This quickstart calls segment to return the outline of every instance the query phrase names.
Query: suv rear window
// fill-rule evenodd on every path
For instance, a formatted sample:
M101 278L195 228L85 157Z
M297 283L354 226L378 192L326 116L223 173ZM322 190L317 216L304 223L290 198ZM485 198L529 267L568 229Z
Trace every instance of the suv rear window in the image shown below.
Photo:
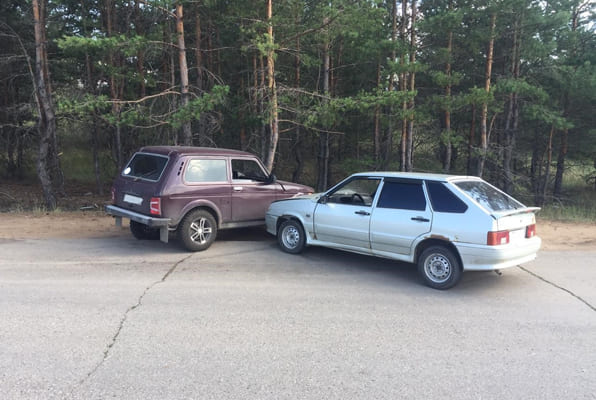
M168 157L154 154L140 153L136 153L123 171L123 175L125 176L153 181L158 181L162 174L168 161Z
M193 159L189 161L184 177L185 181L190 183L211 182L223 182L227 181L227 174L226 159L219 160L217 159Z
M477 202L487 210L492 212L513 210L526 207L524 205L514 199L498 189L482 181L466 181L462 182L456 182L455 185L465 192L468 196Z

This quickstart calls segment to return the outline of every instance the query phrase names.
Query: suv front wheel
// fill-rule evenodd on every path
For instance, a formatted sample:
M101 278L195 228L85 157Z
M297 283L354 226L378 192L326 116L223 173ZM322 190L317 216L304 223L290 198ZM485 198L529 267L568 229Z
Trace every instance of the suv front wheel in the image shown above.
M215 239L217 234L217 224L212 214L208 211L199 209L191 212L185 216L178 229L178 235L181 239L185 247L190 251L202 251L208 249Z

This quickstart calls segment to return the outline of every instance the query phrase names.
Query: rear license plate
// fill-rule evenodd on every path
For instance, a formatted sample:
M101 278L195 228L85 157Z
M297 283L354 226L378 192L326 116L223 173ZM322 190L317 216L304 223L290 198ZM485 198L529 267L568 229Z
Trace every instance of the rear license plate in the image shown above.
M522 242L525 238L525 229L517 229L519 230L510 231L510 243L515 243Z
M125 202L137 205L141 205L143 201L144 200L140 197L135 196L127 194L125 194L123 199Z

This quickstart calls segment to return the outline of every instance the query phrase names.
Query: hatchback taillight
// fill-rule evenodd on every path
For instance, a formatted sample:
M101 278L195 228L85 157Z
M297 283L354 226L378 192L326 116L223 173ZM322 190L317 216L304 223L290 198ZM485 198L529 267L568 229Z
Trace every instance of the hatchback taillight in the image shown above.
M152 197L150 200L150 214L153 215L161 215L161 199L158 197Z
M527 238L531 238L535 236L536 236L536 225L534 224L530 225L529 224L526 228L526 233L525 237Z
M494 245L501 245L508 244L510 239L509 235L509 231L492 231L487 233L487 245L493 246Z

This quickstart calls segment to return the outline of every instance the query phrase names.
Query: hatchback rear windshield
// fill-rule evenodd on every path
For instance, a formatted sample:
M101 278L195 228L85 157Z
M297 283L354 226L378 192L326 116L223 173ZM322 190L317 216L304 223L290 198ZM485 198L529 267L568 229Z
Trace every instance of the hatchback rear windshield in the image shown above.
M136 153L132 158L123 172L124 177L125 176L153 181L157 181L159 180L168 161L168 157L154 154L140 153Z
M477 202L484 208L489 211L493 212L513 210L526 207L524 205L514 199L498 189L482 181L466 181L454 183L455 185L465 192L470 197Z

